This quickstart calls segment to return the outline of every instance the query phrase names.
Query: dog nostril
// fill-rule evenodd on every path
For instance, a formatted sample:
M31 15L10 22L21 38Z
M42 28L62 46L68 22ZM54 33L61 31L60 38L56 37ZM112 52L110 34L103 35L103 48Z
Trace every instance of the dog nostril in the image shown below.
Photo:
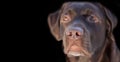
M80 36L81 35L80 32L76 32L76 36Z
M69 36L72 36L72 32L68 32L70 33Z
M72 36L72 32L68 32L66 33L68 36Z
M66 35L71 37L72 36L77 36L77 37L81 35L81 33L79 32L74 32L70 31L72 32L67 32Z

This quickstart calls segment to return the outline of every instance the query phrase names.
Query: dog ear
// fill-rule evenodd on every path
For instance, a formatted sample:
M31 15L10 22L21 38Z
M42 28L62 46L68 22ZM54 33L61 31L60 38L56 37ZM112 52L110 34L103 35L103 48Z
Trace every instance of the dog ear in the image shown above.
M106 23L107 27L106 26L107 30L107 39L106 39L108 43L108 45L107 50L109 50L109 54L108 51L107 53L109 57L111 62L120 62L119 57L120 57L119 50L116 45L115 39L113 34L113 30L117 25L117 18L115 16L110 10L103 6L99 3L96 4L100 5L98 6L102 8L100 9L103 9L104 14L105 12L106 20L105 19Z
M108 36L107 34L109 44L110 44L108 49L109 49L110 54L108 55L111 55L110 59L111 57L111 62L119 62L119 59L120 55L118 50L119 50L116 45L115 39L113 33L114 28L117 26L117 19L113 13L109 10L107 8L103 7L107 18L107 24L108 34L107 32Z
M105 14L107 20L106 21L108 22L106 22L108 26L107 28L109 28L109 29L112 33L113 29L117 26L117 18L116 17L110 10L99 3L96 4L99 6L102 10L103 8L103 11Z
M113 14L110 10L99 3L95 2L94 4L96 5L101 9L103 9L103 11L105 14L107 21L106 19L107 23L106 21L107 25L109 25L109 29L110 29L112 33L113 29L117 26L117 19L115 15L114 16L114 12Z
M48 24L51 32L54 37L59 41L61 40L60 33L60 11L56 11L56 12L49 15L48 18Z
M50 14L49 16L48 14L48 23L50 30L52 34L58 41L63 40L61 39L60 28L60 21L61 13L62 13L64 8L69 4L70 4L70 2L66 2L62 5L61 9L55 12Z
M113 29L117 26L117 19L113 13L106 8L104 6L104 10L108 21L107 25L109 26L109 29L112 33ZM109 23L109 24L108 25L108 23Z

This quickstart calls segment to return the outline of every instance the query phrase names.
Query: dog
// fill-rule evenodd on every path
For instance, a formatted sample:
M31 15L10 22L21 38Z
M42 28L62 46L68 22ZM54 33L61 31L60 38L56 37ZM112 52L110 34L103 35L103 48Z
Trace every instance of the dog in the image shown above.
M108 9L99 3L95 2L65 2L59 10L55 12L48 15L48 23L50 30L52 34L57 40L58 41L63 41L64 52L67 57L66 61L69 62L120 62L120 54L119 50L116 45L114 37L112 32L117 25L117 19L113 13Z

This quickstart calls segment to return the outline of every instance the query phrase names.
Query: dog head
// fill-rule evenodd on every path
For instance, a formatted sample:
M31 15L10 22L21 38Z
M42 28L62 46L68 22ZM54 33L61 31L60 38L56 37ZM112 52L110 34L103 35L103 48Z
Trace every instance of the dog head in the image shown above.
M109 33L110 35L117 24L117 20L115 16L106 8L101 5L102 4L97 3L81 2L66 2L68 3L64 3L60 10L56 11L56 12L49 15L48 18L48 22L51 32L53 35L58 41L63 40L64 52L66 54L69 56L84 56L89 57L93 55L99 51L101 51L107 42L108 41L105 41L108 36Z

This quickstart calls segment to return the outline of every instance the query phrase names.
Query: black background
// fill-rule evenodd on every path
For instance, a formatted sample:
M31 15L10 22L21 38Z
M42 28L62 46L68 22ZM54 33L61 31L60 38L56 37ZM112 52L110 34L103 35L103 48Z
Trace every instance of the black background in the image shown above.
M14 59L18 59L16 61L23 61L46 62L65 62L65 56L62 50L62 42L58 42L51 34L49 30L49 28L47 22L47 18L50 13L54 12L60 8L63 3L69 1L74 1L72 0L42 0L44 1L40 0L42 1L23 1L20 3L15 3L15 5L13 5L15 9L15 10L19 10L15 12L15 17L14 17L17 23L13 26L15 31L12 31L13 34L14 32L14 38L9 38L13 41L8 43L8 44L10 43L12 47L7 47L7 48L11 49L7 51L11 52L9 56L7 57L15 56L11 59L9 60L15 61ZM118 19L118 24L114 31L114 33L117 45L120 49L120 31L120 13L120 2L116 0L107 0L101 1L103 0L97 1L92 0L89 2L99 2L103 5L108 8L115 14ZM85 1L83 0L73 0L76 1ZM89 0L84 0L87 1ZM19 6L14 6L17 5ZM11 37L10 35L9 37Z

